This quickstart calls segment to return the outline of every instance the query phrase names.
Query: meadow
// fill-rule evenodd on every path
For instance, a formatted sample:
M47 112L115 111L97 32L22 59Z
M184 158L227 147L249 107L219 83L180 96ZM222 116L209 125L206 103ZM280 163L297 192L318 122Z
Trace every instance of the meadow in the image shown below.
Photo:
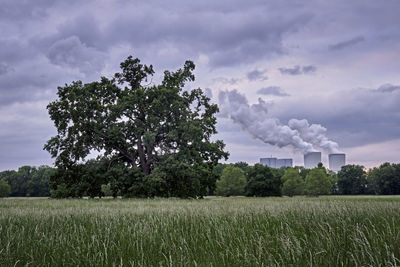
M73 199L56 200L41 198L16 198L0 199L0 266L208 266L400 266L400 197L341 197L247 198L243 197L227 198L210 197L202 200L158 199Z

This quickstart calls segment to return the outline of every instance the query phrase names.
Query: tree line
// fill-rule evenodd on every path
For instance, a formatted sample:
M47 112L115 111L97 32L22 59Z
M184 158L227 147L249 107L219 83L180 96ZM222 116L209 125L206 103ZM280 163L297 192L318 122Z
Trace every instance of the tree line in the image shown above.
M321 163L315 169L306 169L302 167L283 167L279 169L275 169L257 164L253 166L249 166L243 162L233 164L219 164L216 168L221 177L217 182L215 194L224 196L243 195L252 196L254 195L267 196L287 195L285 196L306 195L314 196L334 194L337 195L393 195L400 194L400 164L395 164L385 163L378 167L367 170L362 165L346 165L342 167L340 171L336 173L325 168ZM263 194L258 194L254 193L254 188L263 188ZM254 177L258 177L256 183Z
M12 196L13 197L46 197L50 196L50 190L49 185L50 177L55 173L55 169L48 166L41 166L37 167L27 166L22 166L17 171L13 170L8 170L0 172L0 197Z
M400 164L385 163L380 166L367 170L361 165L344 165L338 173L327 170L321 163L316 169L306 169L302 167L284 167L277 169L257 164L251 166L244 162L239 162L234 164L217 164L213 170L213 174L216 178L216 183L214 189L208 191L206 195L235 196L283 196L308 195L312 196L325 195L393 195L400 194ZM173 180L145 180L126 167L109 167L110 162L93 159L84 164L77 165L73 172L68 172L70 184L59 183L58 178L65 176L58 173L66 170L43 166L38 167L24 166L15 171L11 170L0 172L0 196L25 197L51 197L56 198L77 197L101 197L105 196L140 197L152 197L159 196L163 197L176 196L185 198L190 197L184 190L192 191L189 179L177 181ZM170 168L175 169L176 165Z

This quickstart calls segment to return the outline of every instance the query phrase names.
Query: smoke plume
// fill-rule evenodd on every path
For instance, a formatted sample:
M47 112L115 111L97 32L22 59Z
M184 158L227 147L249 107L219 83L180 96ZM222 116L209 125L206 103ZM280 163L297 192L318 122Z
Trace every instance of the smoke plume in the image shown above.
M266 102L259 97L257 104L249 105L245 96L235 90L231 91L220 91L219 96L220 117L229 118L247 132L255 139L259 140L265 143L281 147L291 146L296 151L307 153L316 151L316 148L324 149L330 153L339 153L338 144L330 140L326 135L326 128L318 124L309 124L305 118L301 120L295 119L289 120L288 125L284 125L276 118L268 117L268 111Z

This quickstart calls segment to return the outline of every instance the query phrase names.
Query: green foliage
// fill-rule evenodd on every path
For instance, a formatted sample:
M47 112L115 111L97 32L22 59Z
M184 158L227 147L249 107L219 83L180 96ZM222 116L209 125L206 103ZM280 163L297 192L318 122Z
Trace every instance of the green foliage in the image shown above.
M327 176L329 181L331 185L331 194L338 194L339 191L338 186L338 177L336 173L337 172L331 171L333 170L328 170L327 172Z
M56 172L52 175L50 183L51 189L51 196L55 198L60 198L73 197L80 198L84 196L88 196L92 198L97 197L101 197L105 195L103 185L108 185L108 192L106 193L116 197L119 195L126 197L137 196L146 197L148 190L144 189L143 174L139 168L133 167L127 167L123 164L116 164L112 165L112 162L106 159L100 160L90 160L83 164L76 164L66 168L59 167Z
M50 196L49 182L50 178L53 174L56 171L52 168L47 166L40 166L32 173L32 177L29 179L27 189L27 195L30 196Z
M18 169L18 171L12 171L5 179L7 182L11 187L11 196L16 197L24 197L28 196L28 182L34 171L34 168L29 166L23 166Z
M65 168L59 167L57 168L55 173L50 177L50 181L49 183L50 187L51 197L55 198L78 197L84 197L86 188L82 184L82 180L81 178L84 172L83 167L84 169L83 163L78 165L70 166L69 168Z
M140 59L134 59L130 56L121 65L121 72L116 74L110 79L102 77L100 81L84 84L80 81L58 88L58 99L47 106L49 113L57 129L57 135L49 140L44 148L56 159L56 165L63 170L60 177L54 179L53 186L64 184L71 189L71 196L80 196L82 190L75 188L84 182L84 187L94 189L89 194L94 196L100 194L101 183L108 179L101 176L97 182L93 181L95 172L86 173L83 181L77 179L77 174L82 171L78 166L80 161L85 161L88 155L94 150L101 154L101 158L110 160L113 165L121 166L111 172L123 172L122 181L112 175L110 186L115 195L119 191L122 195L143 196L153 195L184 196L202 196L208 192L204 189L215 187L216 175L211 174L213 169L221 158L228 158L228 153L223 151L225 144L220 140L212 141L210 137L217 132L215 126L218 106L210 103L210 99L204 95L201 89L186 91L182 90L186 83L194 80L193 71L195 67L192 61L187 61L182 69L175 72L165 71L163 81L158 86L148 82L154 73L153 67L140 64ZM125 168L133 169L134 176L129 178ZM137 168L141 171L143 175L137 175ZM177 181L170 181L170 179L180 179ZM165 185L169 188L158 188ZM123 183L124 188L118 188ZM204 177L198 177L201 173ZM70 175L69 171L75 173Z
M111 189L111 185L109 184L102 184L101 186L101 190L103 194L105 197L109 197L113 196L113 193Z
M271 171L274 176L278 178L282 179L283 176L288 168L289 167L281 167L279 168L270 168Z
M223 169L227 167L228 165L229 167L229 164L219 163L215 166L214 165L213 171L216 175L220 176L222 173Z
M291 197L295 195L302 195L304 191L305 183L301 176L299 175L299 171L295 169L291 168L288 168L285 173L282 177L283 184L282 188L282 192L283 194Z
M0 172L0 178L7 182L11 186L11 191L10 196L15 197L27 197L25 196L39 197L50 196L49 181L50 177L54 171L54 169L50 167L46 166L35 167L27 166L23 166L18 169L18 171L6 171Z
M240 168L233 165L228 165L222 172L221 178L217 181L215 194L216 193L217 195L228 196L244 195L247 184L247 181L243 170Z
M11 192L11 188L9 184L5 181L4 180L0 180L0 198L8 197L9 196Z
M356 165L346 165L341 168L337 175L338 179L337 181L338 189L338 194L349 194L353 195L362 194L366 193L366 188L367 184L366 173L364 170L364 166Z
M391 195L400 194L400 164L396 164L384 163L379 168L374 168L368 172L368 178L367 176L368 183L368 187L369 193L387 195Z
M248 184L246 192L247 196L281 196L282 192L281 191L282 182L280 177L274 176L271 170L268 166L264 166L260 164L256 164L253 166L248 167L247 172L247 178Z
M239 161L241 162L238 162L234 163L234 166L241 169L243 172L246 172L248 167L249 166L247 162Z
M332 186L327 176L325 168L313 168L315 169L311 169L307 175L305 182L306 194L312 196L327 195L331 193L331 186Z
M300 175L301 176L303 180L305 180L308 173L310 169L307 169L302 166L296 166L292 169L298 170Z
M93 160L89 160L82 168L81 181L81 187L85 189L85 193L92 198L105 196L101 189L102 185L107 183L105 174L107 170L104 163L100 161Z
M190 164L173 156L166 157L161 165L160 163L149 177L149 183L151 183L149 187L153 189L149 196L177 197L186 198L195 198L207 195L209 191L213 191L215 188L215 182L218 176L209 168L208 164L199 162L199 163Z
M113 197L120 195L124 197L147 197L149 193L149 181L144 179L144 175L142 171L137 167L128 167L122 164L118 164L113 166L108 169L106 174L107 180L110 184L110 188L112 192Z

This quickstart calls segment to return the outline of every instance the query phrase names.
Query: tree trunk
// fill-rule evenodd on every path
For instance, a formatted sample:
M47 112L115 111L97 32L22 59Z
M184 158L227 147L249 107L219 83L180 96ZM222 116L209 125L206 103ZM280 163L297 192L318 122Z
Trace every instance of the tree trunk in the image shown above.
M146 159L146 157L143 146L141 136L139 136L137 144L138 148L139 157L140 161L140 165L143 172L144 173L147 175L150 174L150 170L149 165Z

